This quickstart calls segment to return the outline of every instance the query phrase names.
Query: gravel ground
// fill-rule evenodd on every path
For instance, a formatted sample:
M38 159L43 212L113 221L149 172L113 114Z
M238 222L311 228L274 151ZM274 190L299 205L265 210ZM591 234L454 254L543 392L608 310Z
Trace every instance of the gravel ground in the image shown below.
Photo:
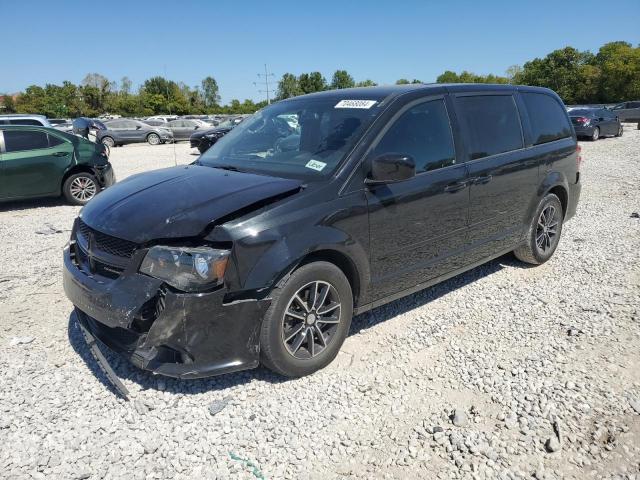
M508 255L437 286L357 317L342 352L330 367L309 377L287 381L262 369L198 381L176 381L141 372L108 352L107 357L131 393L131 403L117 398L96 366L76 325L61 285L61 251L78 208L53 200L0 206L1 269L0 277L0 478L294 478L298 479L365 478L591 478L640 479L640 219L631 215L640 211L640 131L628 124L624 137L583 143L583 190L578 215L566 225L555 257L543 266L529 269ZM195 157L186 144L156 146L129 146L113 149L112 160L118 177L174 164L191 162Z

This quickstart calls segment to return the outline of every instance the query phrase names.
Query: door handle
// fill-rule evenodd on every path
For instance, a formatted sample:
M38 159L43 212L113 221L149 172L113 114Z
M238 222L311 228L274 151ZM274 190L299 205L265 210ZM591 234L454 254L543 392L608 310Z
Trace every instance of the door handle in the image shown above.
M464 182L456 182L449 184L445 186L444 191L452 193L456 192L465 188L469 185L467 181L462 181Z
M59 157L68 156L69 154L69 152L56 152L52 154L54 155L53 156Z
M477 185L489 183L491 181L492 177L492 175L485 175L487 176L482 176L474 178L473 180L473 184Z

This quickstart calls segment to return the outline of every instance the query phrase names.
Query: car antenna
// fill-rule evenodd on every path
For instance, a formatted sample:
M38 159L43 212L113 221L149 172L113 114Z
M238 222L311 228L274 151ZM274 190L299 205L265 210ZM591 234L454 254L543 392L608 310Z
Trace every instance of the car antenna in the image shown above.
M168 112L170 117L172 116L171 109L171 104L169 100L169 82L167 78L167 74L166 63L164 66L164 75L166 90L167 102L168 108ZM174 166L178 166L177 165L176 142L174 138L172 142L173 147L174 165Z

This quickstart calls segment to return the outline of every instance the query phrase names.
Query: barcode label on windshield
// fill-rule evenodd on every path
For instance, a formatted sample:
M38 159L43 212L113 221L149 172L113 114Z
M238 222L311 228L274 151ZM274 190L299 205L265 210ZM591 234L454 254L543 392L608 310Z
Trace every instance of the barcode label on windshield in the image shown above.
M371 100L342 100L336 104L334 108L346 108L365 109L369 109L378 102Z
M326 163L311 159L305 166L307 166L306 167L317 171L321 171L326 167Z

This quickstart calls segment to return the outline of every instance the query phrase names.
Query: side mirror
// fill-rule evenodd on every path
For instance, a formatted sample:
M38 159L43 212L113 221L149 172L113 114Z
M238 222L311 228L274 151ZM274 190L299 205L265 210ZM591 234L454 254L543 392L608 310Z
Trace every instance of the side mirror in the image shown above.
M368 184L381 184L398 182L415 177L415 160L409 155L394 153L389 153L378 156L372 159L371 164L371 171L368 178L364 182Z
M143 126L137 125L136 128L136 130L140 130L142 127Z
M197 124L194 128L194 130L196 130L200 128Z

